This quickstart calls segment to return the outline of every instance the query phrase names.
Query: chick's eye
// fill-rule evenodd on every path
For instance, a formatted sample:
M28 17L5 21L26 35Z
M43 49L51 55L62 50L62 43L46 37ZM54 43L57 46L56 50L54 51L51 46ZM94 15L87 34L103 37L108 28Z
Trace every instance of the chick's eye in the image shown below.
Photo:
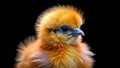
M69 27L65 25L64 25L60 27L60 30L65 32L69 30Z

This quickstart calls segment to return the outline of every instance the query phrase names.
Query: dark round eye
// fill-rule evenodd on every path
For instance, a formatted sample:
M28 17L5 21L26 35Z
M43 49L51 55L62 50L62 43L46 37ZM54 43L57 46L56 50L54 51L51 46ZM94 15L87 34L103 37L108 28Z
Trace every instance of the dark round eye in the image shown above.
M66 25L62 25L60 28L60 30L65 32L69 30L69 27Z

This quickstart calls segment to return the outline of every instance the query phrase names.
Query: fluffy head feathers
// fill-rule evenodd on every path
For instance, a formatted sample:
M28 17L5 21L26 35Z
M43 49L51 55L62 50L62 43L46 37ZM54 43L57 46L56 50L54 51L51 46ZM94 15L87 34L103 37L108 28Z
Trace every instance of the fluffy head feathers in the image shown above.
M38 24L41 24L37 26L38 28L37 30L39 31L39 27L45 26L43 27L46 28L51 29L49 28L53 29L57 29L61 24L61 23L71 26L73 28L77 26L77 27L81 27L80 26L83 22L82 23L83 14L82 16L83 13L75 8L71 6L65 6L67 7L63 6L59 6L51 8L50 8L44 12L43 12L42 16L41 14L39 18L38 16L38 22L37 20ZM53 26L54 24L54 28Z
M75 8L71 6L56 6L58 7L54 7L47 10L42 13L44 14L41 14L38 18L36 26L36 30L38 35L36 36L41 37L42 37L43 41L44 39L50 41L53 40L55 43L60 44L66 43L68 44L72 44L74 43L72 41L76 42L75 41L78 37L79 36L72 37L74 36L70 35L69 36L70 32L63 33L60 31L56 31L59 30L60 30L60 29L63 24L64 27L64 25L70 28L71 30L71 31L75 29L75 28L79 28L80 30L80 28L83 23L83 13ZM50 43L50 42L48 43L52 45L54 45ZM70 38L72 39L69 39Z

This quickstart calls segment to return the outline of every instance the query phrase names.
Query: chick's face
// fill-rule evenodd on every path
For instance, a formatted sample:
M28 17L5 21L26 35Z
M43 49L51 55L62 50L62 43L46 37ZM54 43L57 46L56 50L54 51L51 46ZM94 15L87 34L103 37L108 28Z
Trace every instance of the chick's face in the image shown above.
M53 34L50 35L53 37L57 39L55 40L59 40L58 41L63 43L72 45L76 43L77 41L81 40L81 35L84 35L84 33L81 29L80 31L80 28L77 27L73 28L69 27L71 26L65 25L61 25L56 31L55 29ZM54 36L55 36L56 37L54 37Z

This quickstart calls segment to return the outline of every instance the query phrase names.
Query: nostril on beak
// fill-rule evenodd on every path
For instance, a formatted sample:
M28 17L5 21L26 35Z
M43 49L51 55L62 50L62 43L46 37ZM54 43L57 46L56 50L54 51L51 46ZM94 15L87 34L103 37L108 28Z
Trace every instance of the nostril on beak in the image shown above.
M77 28L73 31L77 32L80 32L80 29Z

